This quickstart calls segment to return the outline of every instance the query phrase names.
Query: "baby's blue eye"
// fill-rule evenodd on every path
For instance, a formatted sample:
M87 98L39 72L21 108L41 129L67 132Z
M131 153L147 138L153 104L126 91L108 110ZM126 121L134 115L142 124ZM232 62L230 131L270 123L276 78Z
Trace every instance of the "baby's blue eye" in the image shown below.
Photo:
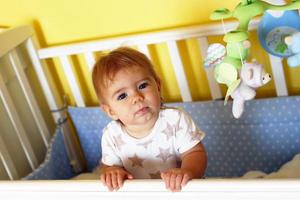
M147 82L143 82L145 83L140 84L138 88L138 89L142 90L140 89L145 89L149 84Z
M126 98L127 96L127 94L125 93L120 94L117 98L117 100L122 100Z

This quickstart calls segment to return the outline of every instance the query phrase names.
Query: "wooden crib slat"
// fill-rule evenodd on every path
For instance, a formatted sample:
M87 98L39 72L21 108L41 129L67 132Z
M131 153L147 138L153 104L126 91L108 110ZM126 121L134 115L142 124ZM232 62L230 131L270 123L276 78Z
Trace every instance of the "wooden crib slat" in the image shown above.
M151 60L151 56L148 48L147 45L138 45L138 50L144 54Z
M94 65L96 61L94 56L92 52L86 52L84 53L84 57L85 59L87 64L90 71L92 70Z
M205 67L206 74L208 81L212 98L213 99L221 99L222 97L222 95L219 84L216 81L214 77L214 68L212 67L207 68ZM201 56L203 61L204 61L207 55L208 43L207 37L202 37L197 39L200 49ZM203 67L203 64L202 65Z
M180 90L181 96L183 101L186 102L192 101L192 100L189 87L188 84L184 70L184 69L180 56L176 42L177 41L169 41L171 42L167 42L167 45L170 53L171 59L175 73L177 80L178 85Z
M16 51L14 48L9 54L8 53L10 62L12 65L17 77L28 104L32 113L37 126L38 126L39 132L41 136L46 147L49 145L50 133L47 126L45 121L42 115L31 88L27 78L24 72L24 70L22 66Z
M46 96L47 102L49 106L50 110L57 110L59 107L57 103L55 98L56 90L51 89L51 87L47 80L48 80L45 73L43 69L45 66L42 62L44 61L39 59L36 51L35 48L34 42L32 38L28 38L25 43L27 51L28 51L30 58L33 64L33 66L38 76L37 76L41 85L42 88L45 96ZM60 114L56 112L52 113L53 116L55 121L58 121L59 117L60 119Z
M11 97L8 91L1 75L0 76L0 96L3 102L5 108L11 121L18 138L25 153L27 159L32 169L34 170L38 165L37 159L35 155L31 145L27 137L26 132L24 128L18 115L17 109L16 109L14 105Z
M3 140L1 136L0 137L0 159L2 162L9 178L11 179L9 180L14 180L19 179L19 176L16 168L14 164L7 148L4 141Z
M70 87L73 95L75 99L76 103L76 105L80 107L84 107L85 105L85 104L80 91L79 86L75 78L75 75L72 69L71 64L67 56L60 56L59 59L63 67L63 68L65 75L66 76Z
M43 67L46 67L44 60L40 60L36 51L35 42L33 38L28 38L25 44L30 57L34 67L37 74L47 100L47 102L51 110L56 110L61 108L62 104L59 100L57 92L54 87L52 90L45 73ZM71 161L72 166L75 172L81 172L84 168L84 160L82 154L80 145L76 142L74 130L70 128L68 122L63 126L63 130L64 141L66 141L66 149L69 157ZM52 115L56 123L60 119L64 117L60 112L52 112Z
M272 69L273 75L273 77L272 77L275 82L275 85L277 96L288 96L288 92L286 84L285 75L283 69L282 59L269 54L269 58Z
M33 35L33 30L31 26L21 26L11 29L9 29L0 34L0 39L1 43L0 48L0 57L1 57L6 54L12 49L16 47L23 42L29 37L32 35Z

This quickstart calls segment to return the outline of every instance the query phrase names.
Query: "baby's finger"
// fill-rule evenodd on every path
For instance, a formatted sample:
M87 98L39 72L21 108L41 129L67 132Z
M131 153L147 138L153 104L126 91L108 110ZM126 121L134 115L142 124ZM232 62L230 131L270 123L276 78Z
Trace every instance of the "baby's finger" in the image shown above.
M111 177L112 183L112 187L117 190L118 188L119 190L118 181L118 173L112 173Z
M185 186L188 182L190 180L190 176L188 174L184 174L181 184L181 186Z
M165 183L166 190L167 189L171 188L170 187L170 174L168 173L162 173L162 175L161 176Z
M177 174L175 185L175 189L176 191L180 191L181 189L181 187L183 176L182 174Z
M104 181L106 181L106 185L110 191L113 191L112 183L111 178L111 174L107 174L106 176L106 180Z
M170 181L169 185L170 184L169 188L173 191L175 190L176 179L177 175L174 173L173 172L170 176L170 180L169 183Z
M118 173L117 180L118 186L119 188L123 186L124 176L122 174Z

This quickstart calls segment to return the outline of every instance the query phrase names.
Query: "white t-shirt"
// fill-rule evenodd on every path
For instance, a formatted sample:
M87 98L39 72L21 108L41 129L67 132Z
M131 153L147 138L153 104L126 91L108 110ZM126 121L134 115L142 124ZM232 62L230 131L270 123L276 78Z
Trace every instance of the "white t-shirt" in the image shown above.
M117 165L118 166L122 166L136 178L160 178L160 172L163 172L171 168L180 167L180 155L193 147L203 139L205 135L195 124L189 115L181 109L173 108L162 108L159 114L159 117L150 133L145 138L137 139L131 136L125 131L120 122L116 121L111 122L103 129L102 144L102 163L109 166Z

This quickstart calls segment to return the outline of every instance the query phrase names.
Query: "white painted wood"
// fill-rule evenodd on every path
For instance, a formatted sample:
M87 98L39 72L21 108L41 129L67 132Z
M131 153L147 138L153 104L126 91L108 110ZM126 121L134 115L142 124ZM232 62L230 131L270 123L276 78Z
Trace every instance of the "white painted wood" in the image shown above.
M52 90L50 85L48 81L47 82L47 78L43 68L46 67L39 58L37 52L35 48L34 42L32 38L28 38L25 43L27 51L28 51L30 58L33 64L33 66L38 76L39 82L40 83L47 101L50 110L57 110L59 107L56 101L55 96L55 91ZM60 114L58 113L53 113L54 120L56 121L60 118Z
M26 99L31 111L33 115L34 120L39 130L39 132L45 145L45 147L48 147L50 138L50 133L47 126L45 121L42 115L39 107L37 103L31 88L26 76L23 70L24 70L21 63L16 51L17 50L13 50L7 55L9 56L9 60L13 68L21 87Z
M139 34L121 37L117 37L108 39L97 40L88 42L84 42L75 44L65 45L41 49L38 52L40 59L51 58L61 56L79 54L86 52L93 52L105 50L112 49L119 47L125 44L128 46L135 46L153 44L170 41L181 40L193 38L198 38L207 36L218 35L222 35L224 34L222 26L218 23L213 23L215 24L210 24L194 26L187 27L174 29L166 31L166 30L143 34ZM231 22L226 22L225 26L226 30L234 30L238 25L238 21L233 21ZM259 22L259 18L256 18L250 21L249 30L253 30L257 27Z
M27 159L30 165L33 170L38 166L38 162L28 138L27 137L26 132L24 128L18 115L18 113L15 107L8 91L5 85L1 74L0 77L0 97L3 102L5 108L11 121L18 138L25 153Z
M206 72L206 74L208 81L212 98L213 99L221 99L222 97L222 95L221 90L219 85L216 81L214 77L214 68L212 67L207 68L202 65L204 68ZM207 37L202 37L197 39L200 49L201 56L203 61L206 59L208 46L208 42Z
M300 180L294 179L283 179L279 180L265 179L217 179L205 179L203 180L192 180L179 192L174 193L166 190L162 180L135 180L125 181L124 185L118 192L108 192L99 180L90 180L72 181L68 180L60 181L4 181L0 182L0 196L10 199L28 199L32 200L41 198L46 199L71 199L76 198L93 200L106 199L132 200L137 199L155 199L196 200L239 200L243 199L252 200L298 200L300 197Z
M19 176L16 168L14 163L5 144L0 134L0 159L3 164L7 174L10 179L10 180L14 180L19 179Z
M138 50L144 54L151 60L151 56L148 48L147 45L138 45Z
M63 67L64 73L67 79L73 95L75 99L76 105L80 107L84 107L85 105L85 104L80 91L79 86L76 80L75 75L72 69L71 64L67 56L60 56L59 59Z
M94 56L92 52L85 52L84 55L84 57L90 71L92 71L92 70L94 66L96 61Z
M1 57L6 54L12 49L16 47L26 40L26 39L32 35L33 35L33 29L29 26L20 26L12 29L8 29L2 32L1 31L0 38L0 57Z
M43 67L46 67L42 60L39 59L38 56L33 38L29 38L26 42L26 47L29 53L29 55L33 63L35 70L38 75L39 81L43 89L43 91L45 95L49 106L51 110L57 110L61 108L60 104L58 103L59 101L60 100L56 98L57 95L58 97L57 92L54 87L52 90L51 86L47 80L48 80L44 71ZM76 144L75 143L74 138L75 132L74 134L73 128L72 130L67 122L63 127L63 133L64 141L66 141L66 150L71 161L72 166L75 172L81 172L83 169L84 164L82 163L84 162L80 156L81 152L80 145ZM65 117L64 113L58 112L52 112L52 116L54 117L55 122L57 122L61 119Z
M176 42L177 41L168 41L167 44L169 51L171 59L175 73L177 80L178 85L180 90L181 96L183 101L186 102L192 101L192 97L191 96L190 91L187 80L185 75L184 68L180 56Z
M288 96L288 92L285 79L285 75L283 69L282 59L279 57L274 56L269 54L270 63L272 68L273 76L272 78L274 79L277 96Z

